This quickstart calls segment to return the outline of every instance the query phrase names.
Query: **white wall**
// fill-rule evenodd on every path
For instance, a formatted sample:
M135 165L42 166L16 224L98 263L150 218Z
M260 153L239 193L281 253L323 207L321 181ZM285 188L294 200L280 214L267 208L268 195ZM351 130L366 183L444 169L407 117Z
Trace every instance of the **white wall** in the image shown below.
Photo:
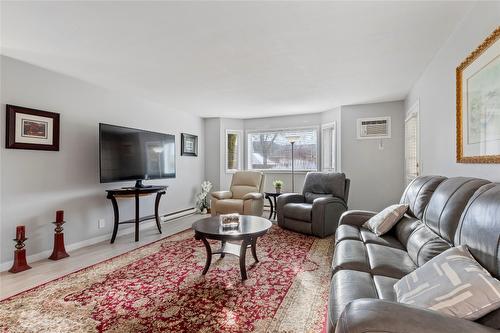
M167 194L162 201L160 210L162 214L193 207L195 193L204 177L204 140L200 139L199 157L180 156L180 132L187 132L204 138L202 118L170 110L164 106L137 99L129 95L121 95L58 73L53 72L2 56L1 97L2 114L0 128L5 129L5 103L61 113L61 144L59 152L19 150L1 148L1 206L2 210L1 233L1 262L11 260L16 225L25 224L27 229L27 251L29 255L52 249L54 225L48 223L54 220L55 210L64 209L66 214L65 237L67 245L111 233L113 215L110 202L105 197L105 190L134 184L132 182L124 183L100 184L98 172L98 123L103 122L167 133L176 134L177 175L175 179L151 181L147 183L170 185ZM122 218L132 218L133 202L120 202ZM142 214L151 214L153 207L153 197L141 199ZM97 229L98 218L106 218L106 228ZM162 228L168 228L168 224L164 224Z
M220 140L220 118L208 118L204 120L204 143L206 148L205 153L205 178L211 182L213 186L213 191L221 190L220 185L220 172L221 168L220 159L221 153L220 149L221 145Z
M456 134L455 69L498 25L500 21L500 2L478 2L449 38L428 66L423 74L413 87L406 100L406 107L407 111L418 99L420 107L420 146L422 174L435 174L449 176L469 176L485 178L494 181L500 181L500 164L462 164L456 163L455 146Z
M399 202L404 186L404 102L394 102L345 106L341 106L341 118L342 170L351 181L349 201L349 209L361 209L378 211L392 204ZM391 116L392 135L391 139L382 139L383 149L379 149L380 140L373 139L367 140L357 139L357 119L367 117L381 117L386 116Z

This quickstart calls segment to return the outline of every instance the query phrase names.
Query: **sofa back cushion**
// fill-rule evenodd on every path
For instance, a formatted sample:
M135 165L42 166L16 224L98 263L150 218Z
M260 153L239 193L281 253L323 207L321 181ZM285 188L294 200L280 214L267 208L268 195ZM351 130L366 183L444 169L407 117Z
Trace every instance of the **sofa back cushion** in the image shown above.
M460 220L460 217L470 199L479 188L489 182L485 180L474 178L456 177L442 180L441 179L434 189L436 183L432 178L418 183L422 185L417 186L420 190L421 201L423 202L423 192L430 193L433 187L432 194L428 200L428 205L423 207L423 221L417 226L414 229L408 237L405 244L400 238L401 242L406 245L407 249L409 255L417 266L421 266L437 255L450 248L453 244L454 236ZM409 198L414 193L414 189L410 189L407 193ZM421 210L422 208L418 208L414 213ZM410 183L409 187L416 186Z
M455 177L447 179L440 183L434 192L424 213L423 220L426 226L449 243L453 243L456 230L462 214L468 202L475 192L483 185L490 183L489 181L481 179L464 177Z
M410 236L407 243L407 250L408 254L412 260L417 266L421 266L433 258L451 247L450 243L447 242L425 225L421 224Z
M312 203L316 198L321 197L328 196L332 196L344 199L345 193L346 179L344 173L314 172L309 172L306 176L303 190L303 194L307 203Z
M232 181L230 189L233 195L232 198L235 199L241 199L244 195L248 193L261 192L262 185L263 181L263 172L247 171L241 171L235 173L232 178Z
M455 235L455 245L467 245L469 250L476 260L496 278L500 278L500 184L489 183L483 186L472 196L463 213Z
M416 178L409 184L404 192L402 197L400 201L401 204L408 204L409 208L407 214L418 219L422 219L424 214L425 209L429 202L434 191L442 181L446 180L446 177L438 176L421 176Z

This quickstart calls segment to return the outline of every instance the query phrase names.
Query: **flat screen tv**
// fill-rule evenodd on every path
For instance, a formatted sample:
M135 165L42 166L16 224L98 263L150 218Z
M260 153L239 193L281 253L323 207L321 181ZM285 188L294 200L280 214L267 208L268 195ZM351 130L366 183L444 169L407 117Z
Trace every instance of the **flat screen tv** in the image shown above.
M175 136L173 135L99 123L99 145L100 179L101 183L136 180L136 187L143 187L142 181L150 179L175 178L176 174L175 159Z

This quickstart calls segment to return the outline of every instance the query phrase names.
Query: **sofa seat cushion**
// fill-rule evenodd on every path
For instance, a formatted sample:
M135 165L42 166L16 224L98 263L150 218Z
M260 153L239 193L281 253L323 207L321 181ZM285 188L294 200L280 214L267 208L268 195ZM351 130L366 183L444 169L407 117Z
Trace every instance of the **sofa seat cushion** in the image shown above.
M289 203L284 206L284 216L287 217L297 220L306 221L306 222L310 222L312 218L312 205L307 203Z
M243 214L243 200L239 199L223 199L225 200L220 200L216 202L216 207L215 207L217 212L223 214L232 213L236 213Z
M344 225L340 225L337 229L335 235L335 241L336 245L340 241L348 239L361 241L362 240L361 236L360 229L359 227L345 224Z
M366 244L366 250L369 258L370 270L373 275L380 275L399 279L415 270L417 267L408 255L406 251L386 246L375 244Z
M379 298L382 299L390 301L396 301L397 297L396 293L394 289L394 285L399 281L398 279L384 276L375 275L374 277L373 275L374 282L377 292Z
M333 273L337 272L337 271L346 269L359 271L370 272L370 266L368 261L368 257L365 244L360 241L347 239L340 242L336 245L334 255L332 267Z
M343 270L338 272L332 277L330 289L328 308L328 319L331 326L335 327L335 325L346 305L352 301L361 298L378 298L378 296L372 276L369 273L349 270Z
M375 244L392 247L395 248L404 250L404 247L394 236L386 234L381 236L378 236L374 233L369 230L362 228L361 227L360 232L360 233L362 241L366 244Z

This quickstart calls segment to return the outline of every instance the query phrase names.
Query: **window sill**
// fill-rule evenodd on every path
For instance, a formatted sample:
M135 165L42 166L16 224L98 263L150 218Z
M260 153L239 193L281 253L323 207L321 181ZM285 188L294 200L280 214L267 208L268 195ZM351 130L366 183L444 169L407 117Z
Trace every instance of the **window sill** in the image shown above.
M265 174L292 174L292 171L290 170L276 170L258 169L252 169L247 171L260 171L264 173ZM318 170L294 170L294 174L305 174L309 172L315 172Z

